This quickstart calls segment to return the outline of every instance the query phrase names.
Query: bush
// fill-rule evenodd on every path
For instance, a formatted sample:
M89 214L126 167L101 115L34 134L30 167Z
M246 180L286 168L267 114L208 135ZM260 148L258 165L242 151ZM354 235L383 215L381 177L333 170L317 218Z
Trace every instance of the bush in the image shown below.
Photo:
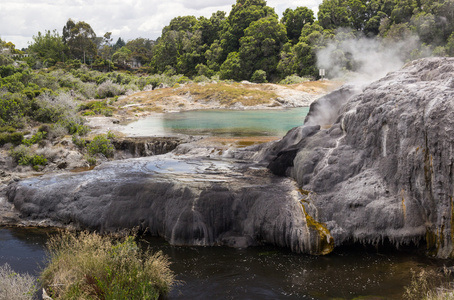
M306 78L298 76L299 75L293 74L295 75L290 75L288 76L284 79L279 82L281 84L296 84L304 82L311 80L310 78Z
M112 109L108 108L107 105L107 100L102 100L104 101L91 101L87 103L83 104L79 106L79 111L84 111L83 116L101 115L101 114L107 117L109 117L113 115L113 113Z
M18 145L22 142L23 138L23 134L19 132L7 133L3 133L0 133L0 146L2 146L8 143L10 143L14 145Z
M15 132L16 131L15 128L14 128L11 126L2 126L4 127L0 127L0 133L6 132L11 133Z
M68 133L72 135L76 134L80 136L85 136L90 130L88 126L84 125L83 126L83 121L82 119L78 117L74 117L74 118L62 120L57 123L58 125L67 129Z
M43 131L38 131L37 133L33 135L30 139L23 139L22 142L25 145L30 146L33 144L39 143L41 141L46 138L47 134L47 132Z
M124 94L125 93L125 89L121 86L117 84L112 82L112 80L107 80L97 87L97 98L106 98Z
M12 299L19 300L24 300L35 299L34 295L37 291L35 280L33 277L27 274L22 275L14 272L8 264L4 264L6 265L0 266L0 300L8 300Z
M90 166L96 166L97 162L96 158L92 156L87 155L85 158L87 162L89 165Z
M16 94L0 91L0 126L9 125L9 126L18 127L20 122L19 120L24 116L26 109L26 100L24 95Z
M160 252L154 254L149 251L141 251L132 236L125 237L122 241L114 241L112 237L101 236L95 233L82 232L78 234L66 232L49 238L47 245L50 260L46 269L41 273L40 280L43 286L52 298L57 299L158 299L167 294L174 283L174 275L170 269L168 259Z
M20 164L21 160L23 162L27 160L28 161L31 156L31 152L30 148L24 145L19 145L18 147L11 149L9 153L15 162Z
M25 146L26 145L21 145L11 150L10 151L10 155L17 164L22 165L30 165L36 170L38 170L40 166L43 166L47 164L47 160L44 156L35 154L32 153L30 148Z
M267 76L265 71L263 70L256 70L252 75L251 77L251 81L255 83L266 83L267 81L266 76Z
M77 146L78 148L83 149L86 147L87 141L79 136L80 135L74 134L72 136L72 140L73 144Z
M33 118L38 121L48 123L54 123L59 121L59 120L71 117L76 114L76 107L77 105L70 93L61 93L55 96L49 93L45 93L37 97L35 102L38 107L37 111L33 114Z
M99 135L94 137L93 141L90 142L87 147L88 153L93 156L97 154L102 154L106 157L112 157L115 149L111 141L106 137L102 135Z

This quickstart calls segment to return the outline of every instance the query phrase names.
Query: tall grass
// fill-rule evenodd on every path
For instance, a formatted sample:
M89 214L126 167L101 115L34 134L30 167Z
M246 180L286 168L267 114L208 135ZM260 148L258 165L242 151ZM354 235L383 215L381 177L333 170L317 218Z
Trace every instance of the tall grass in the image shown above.
M405 292L402 298L409 300L454 300L454 282L452 276L451 271L444 269L443 272L438 272L434 270L422 270L418 273L412 270L412 280L409 286L405 287Z
M110 237L102 236L95 233L83 232L79 234L64 232L49 239L47 246L49 254L49 263L46 269L42 272L40 280L44 288L53 299L156 299L167 294L175 282L174 275L169 268L169 260L161 252L153 253L139 249L133 237L129 236L120 241L116 241Z
M26 300L35 299L34 295L37 290L36 285L35 279L31 276L27 274L16 274L7 263L2 266L0 266L0 300L9 300L13 299L18 300Z

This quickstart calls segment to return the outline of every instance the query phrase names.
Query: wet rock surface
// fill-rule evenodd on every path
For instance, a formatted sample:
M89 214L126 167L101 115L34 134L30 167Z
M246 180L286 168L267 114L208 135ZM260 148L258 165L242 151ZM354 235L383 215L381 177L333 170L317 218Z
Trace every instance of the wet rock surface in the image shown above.
M319 235L317 224L308 221L307 214L300 203L301 197L292 179L275 177L266 169L242 162L197 158L188 159L168 154L167 155L125 160L106 163L88 172L38 177L17 182L10 185L7 193L8 198L20 212L22 219L37 220L47 220L76 228L86 228L103 232L110 232L126 228L138 228L163 237L173 245L225 245L241 247L267 243L289 248L296 252L320 254L331 251L332 242L329 235Z
M142 157L165 154L170 152L177 148L180 144L189 142L191 140L190 138L181 136L182 137L131 137L117 138L113 140L113 145L116 149L115 158L117 159L121 158Z
M454 135L454 58L429 58L410 63L400 70L359 90L353 87L344 87L314 104L304 126L292 129L281 141L234 151L225 156L205 155L207 150L177 148L172 154L104 163L92 171L76 174L50 175L13 182L8 187L7 199L20 213L21 220L58 222L62 226L108 231L137 227L163 237L174 245L227 245L241 247L263 243L287 247L296 252L319 254L329 253L333 247L352 243L426 246L437 257L453 257Z
M294 178L302 189L307 191L307 200L317 208L318 220L326 224L337 245L353 242L368 244L391 243L398 247L405 244L426 245L432 254L442 257L453 257L453 225L454 205L453 201L454 129L454 58L427 58L409 63L400 71L388 74L385 78L369 85L358 95L351 97L338 97L333 108L337 115L334 122L327 128L325 120L317 119L319 115L308 115L307 123L322 126L316 133L296 141L289 136L279 143L284 145L269 166L275 174L285 174Z

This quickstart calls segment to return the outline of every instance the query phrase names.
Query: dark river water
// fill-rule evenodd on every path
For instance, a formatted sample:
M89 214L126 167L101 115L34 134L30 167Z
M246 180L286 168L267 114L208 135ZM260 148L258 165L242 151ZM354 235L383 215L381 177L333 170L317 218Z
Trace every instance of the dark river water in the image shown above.
M147 237L141 243L155 251L162 251L169 256L172 263L171 268L176 274L181 283L172 290L168 299L335 299L352 299L356 297L367 297L362 299L400 299L405 285L409 284L411 277L411 269L430 268L438 267L442 262L406 252L385 252L374 249L343 249L326 256L312 256L295 254L283 249L272 247L258 247L243 249L237 249L222 247L179 247L171 246L161 239ZM44 244L51 231L38 229L0 228L0 264L9 263L16 272L37 275L44 265L45 257Z

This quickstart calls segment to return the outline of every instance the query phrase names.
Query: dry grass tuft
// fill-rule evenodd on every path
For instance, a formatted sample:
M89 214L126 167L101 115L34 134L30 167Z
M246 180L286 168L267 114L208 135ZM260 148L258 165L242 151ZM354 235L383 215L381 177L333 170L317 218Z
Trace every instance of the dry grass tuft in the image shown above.
M451 272L444 268L444 272L438 272L434 270L422 270L418 273L412 270L412 280L409 286L405 287L404 299L413 300L454 300L454 283L451 276Z
M9 300L13 299L20 300L26 300L35 299L34 296L37 290L35 280L35 278L27 274L18 274L14 272L8 264L4 264L6 265L0 266L0 300Z
M129 236L120 241L108 236L102 236L95 233L82 232L78 234L65 232L50 238L47 245L50 261L48 266L42 273L40 279L44 287L51 297L55 299L156 299L167 294L175 282L173 273L169 268L169 260L161 252L155 253L140 250L133 236Z

